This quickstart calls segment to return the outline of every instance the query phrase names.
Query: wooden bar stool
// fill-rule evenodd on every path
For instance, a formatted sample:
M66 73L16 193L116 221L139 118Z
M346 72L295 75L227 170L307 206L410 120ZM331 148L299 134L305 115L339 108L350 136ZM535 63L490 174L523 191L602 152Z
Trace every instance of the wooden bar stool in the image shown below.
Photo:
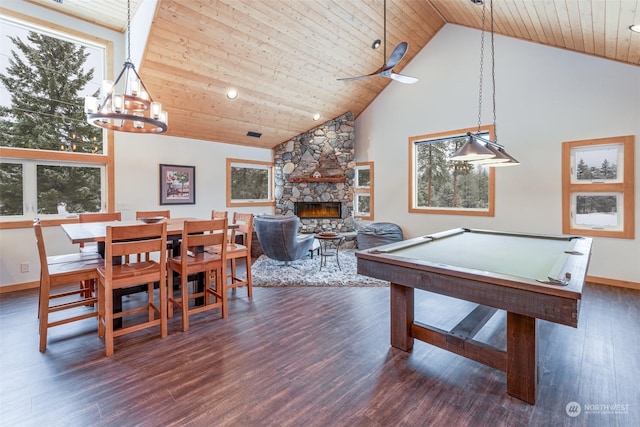
M211 215L211 219L223 219L227 218L228 220L228 211L226 211L212 210Z
M170 210L160 210L156 211L136 211L136 220L143 218L157 217L161 216L167 219L171 218L170 214Z
M104 222L121 221L121 212L99 212L95 213L82 213L78 215L78 223ZM87 253L99 253L98 244L93 244L85 245L82 241L79 245L80 252ZM95 281L89 281L80 285L86 289L86 296L94 292L95 288Z
M231 265L230 272L228 276L228 287L234 289L238 287L247 286L248 297L252 297L251 264L251 248L253 229L253 214L241 213L234 212L233 217L233 223L238 225L233 239L228 243L226 256ZM246 279L242 279L238 277L236 264L238 259L243 259L246 267ZM243 235L243 244L236 243L235 238L239 234Z
M96 213L83 213L79 214L78 219L78 223L102 222L121 221L121 212L100 212ZM80 252L97 252L98 250L96 244L90 245L85 245L84 243L80 243Z
M166 223L119 226L108 226L106 230L105 249L105 260L112 260L114 256L119 257L128 257L132 255L149 252L160 252L159 262L148 259L129 262L119 265L115 265L111 262L105 262L102 267L98 268L98 292L100 301L98 330L101 337L105 339L106 356L111 356L114 352L114 338L120 336L147 328L159 326L161 338L165 338L167 334L166 244ZM147 290L147 301L144 305L131 308L124 308L122 312L113 314L113 290L140 286L140 284L146 284ZM114 330L113 325L114 318L133 317L136 313L148 313L135 317L134 324ZM155 303L154 288L154 283L158 283L159 293L159 301Z
M182 234L181 251L179 256L171 257L167 262L170 293L173 293L173 271L180 274L180 297L169 297L169 317L172 317L174 305L181 309L182 317L182 330L186 332L189 328L189 316L210 309L221 308L221 315L223 319L227 316L226 275L225 271L226 263L226 251L227 219L185 221ZM189 293L188 284L188 277L197 273L204 273L204 288L195 290ZM220 246L220 251L215 253L204 251L205 247ZM190 301L197 298L205 301L200 305L191 304ZM215 279L212 284L212 275Z
M39 350L42 352L46 351L48 328L76 321L98 316L99 297L89 289L82 286L83 283L94 283L97 278L97 268L102 265L102 260L97 253L77 253L47 257L40 220L36 219L33 224L37 245L41 270L39 296L39 329L40 339ZM49 314L71 309L68 316L51 322ZM62 302L50 304L53 299ZM73 285L78 283L82 285L78 288ZM62 285L69 285L62 289Z
M159 210L155 211L136 211L136 220L139 220L143 218L162 217L166 219L170 219L171 214L170 210ZM173 243L168 241L167 248L167 257L172 255L173 247ZM149 259L150 253L145 253L146 259Z

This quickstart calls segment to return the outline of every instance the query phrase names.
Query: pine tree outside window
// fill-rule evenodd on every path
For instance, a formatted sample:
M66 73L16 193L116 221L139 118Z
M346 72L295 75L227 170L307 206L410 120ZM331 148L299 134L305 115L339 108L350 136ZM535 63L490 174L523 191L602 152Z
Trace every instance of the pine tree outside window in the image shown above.
M226 203L226 207L255 206L268 206L274 204L273 189L273 164L268 162L237 159L228 158L226 165L227 174Z
M0 179L0 221L11 221L29 219L36 216L51 215L66 217L82 212L108 210L106 180L110 154L102 136L108 134L87 123L84 112L84 96L96 94L105 75L106 54L111 55L110 42L97 43L95 38L55 26L56 31L46 29L39 22L37 26L19 16L0 15L0 59Z
M374 192L374 163L371 162L356 163L354 181L354 217L359 219L368 220L374 220L374 202L373 198Z
M488 216L494 216L494 202L495 176L493 168L461 162L452 161L448 159L464 144L467 132L476 132L478 128L457 130L440 133L409 137L409 212L424 213ZM482 126L479 134L488 139L492 138L493 126Z

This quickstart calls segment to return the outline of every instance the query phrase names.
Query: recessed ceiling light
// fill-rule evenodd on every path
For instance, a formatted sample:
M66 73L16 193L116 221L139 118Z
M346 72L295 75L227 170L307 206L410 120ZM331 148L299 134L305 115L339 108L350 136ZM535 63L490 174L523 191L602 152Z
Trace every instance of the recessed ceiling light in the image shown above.
M233 89L229 89L226 95L228 99L233 99L237 98L238 94L237 90Z
M318 121L320 119L321 115L318 113L317 113L313 115L313 119L314 121Z
M630 26L629 25L629 29L634 32L639 33L640 33L640 24L635 24Z
M378 49L381 45L381 40L379 39L377 39L373 41L372 46L371 44L372 49Z

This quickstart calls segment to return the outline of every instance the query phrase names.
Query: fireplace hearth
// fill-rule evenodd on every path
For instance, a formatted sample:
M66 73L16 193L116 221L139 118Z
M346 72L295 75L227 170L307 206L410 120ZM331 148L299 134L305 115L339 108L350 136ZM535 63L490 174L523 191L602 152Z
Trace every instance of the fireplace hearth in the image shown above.
M302 219L321 219L342 218L342 203L338 202L295 202L294 209L295 214Z

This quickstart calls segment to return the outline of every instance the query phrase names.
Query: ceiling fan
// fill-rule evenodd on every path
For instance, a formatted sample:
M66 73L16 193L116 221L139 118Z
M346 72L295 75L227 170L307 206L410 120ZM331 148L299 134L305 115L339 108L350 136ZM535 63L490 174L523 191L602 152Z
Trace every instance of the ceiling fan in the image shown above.
M408 42L400 42L394 49L386 62L377 70L370 74L361 76L336 79L340 81L347 81L358 80L371 77L384 77L393 79L402 83L412 84L418 82L417 78L392 72L393 68L402 60L406 53L408 48ZM386 0L384 2L384 56L386 59Z

